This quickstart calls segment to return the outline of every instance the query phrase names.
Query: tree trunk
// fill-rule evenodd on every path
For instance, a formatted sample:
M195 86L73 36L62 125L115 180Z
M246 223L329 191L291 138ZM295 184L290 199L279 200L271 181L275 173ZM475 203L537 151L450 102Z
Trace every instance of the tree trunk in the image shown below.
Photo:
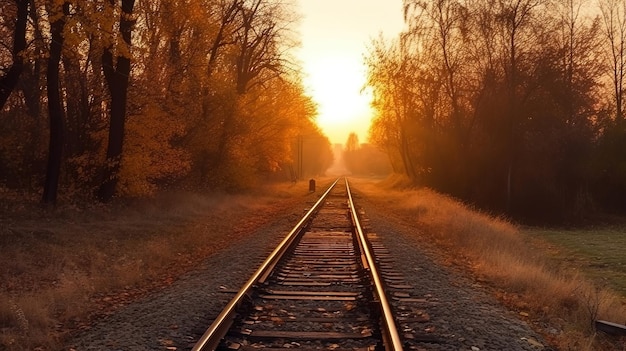
M46 204L55 204L57 199L58 187L61 167L64 137L64 114L60 91L59 76L59 67L64 39L63 35L63 31L65 24L66 15L69 11L69 3L65 2L62 7L63 15L50 24L51 37L50 50L47 71L47 86L49 117L50 124L49 153L48 161L43 193L42 202Z
M15 0L17 8L17 14L14 32L12 55L13 62L6 75L0 77L0 109L1 111L18 82L19 78L24 66L24 60L22 51L26 49L26 28L29 10L29 0Z
M98 191L98 197L100 201L105 202L110 200L115 193L119 177L123 147L126 112L127 92L128 88L131 62L130 53L132 28L135 22L132 18L132 13L135 0L122 0L122 11L120 15L120 33L128 49L128 56L118 55L116 58L116 64L114 67L113 52L113 47L109 47L105 49L102 57L104 74L111 97L109 134L107 152L107 158L104 171L103 181Z

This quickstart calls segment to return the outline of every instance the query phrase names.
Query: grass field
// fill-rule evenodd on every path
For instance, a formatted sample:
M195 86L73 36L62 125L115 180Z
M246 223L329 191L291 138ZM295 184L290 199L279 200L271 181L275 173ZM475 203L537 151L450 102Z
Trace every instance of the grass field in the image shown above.
M584 229L562 229L524 228L524 232L534 238L546 240L551 246L549 251L555 262L566 262L571 269L577 269L599 285L608 287L621 294L626 302L626 226L607 226Z

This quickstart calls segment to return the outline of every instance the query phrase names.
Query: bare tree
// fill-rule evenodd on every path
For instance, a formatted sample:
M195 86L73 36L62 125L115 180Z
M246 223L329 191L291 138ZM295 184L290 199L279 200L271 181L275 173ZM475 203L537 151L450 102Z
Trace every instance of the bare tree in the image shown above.
M617 124L621 124L624 120L625 108L624 104L626 67L626 2L619 0L600 0L600 8L602 16L607 43L607 52L609 57L611 78L613 89L613 97L615 105L615 120Z
M467 31L467 23L469 19L468 10L459 0L438 0L430 2L413 1L405 1L405 13L408 17L409 33L415 36L426 36L426 38L419 38L423 42L431 42L435 45L428 45L433 50L432 57L433 71L438 73L447 102L446 105L451 107L447 117L450 122L452 128L459 136L458 141L465 139L463 131L464 118L462 108L462 91L467 88L463 83L463 65L467 62L464 38ZM422 20L418 17L427 17Z
M216 34L212 42L209 53L209 58L207 66L207 77L210 77L215 69L216 64L220 48L233 43L233 37L235 32L241 28L241 23L237 22L238 17L243 9L245 0L220 0L214 8L217 13L218 11L219 26Z
M584 0L563 0L555 4L554 13L556 17L554 21L556 28L554 32L558 34L552 44L558 51L561 59L560 64L564 73L563 77L565 97L564 102L567 118L566 123L574 128L580 119L584 119L589 114L592 104L578 97L593 94L601 78L603 65L599 56L601 44L599 19L585 16Z
M374 103L379 111L369 133L376 136L376 141L379 146L394 150L391 157L391 162L412 180L418 182L423 174L422 170L428 168L427 161L422 157L427 147L421 136L426 134L419 131L430 129L433 116L428 111L434 111L434 104L420 104L431 95L427 93L423 96L416 94L415 89L430 89L432 85L418 83L416 79L423 79L426 75L421 75L424 71L419 70L420 60L409 53L409 47L405 36L398 41L386 45L382 40L374 43L366 60L368 68L368 85L373 88Z
M283 74L286 67L280 45L285 45L287 28L282 7L266 0L255 0L250 4L246 4L240 11L242 23L241 28L235 36L235 42L238 52L235 60L236 70L236 90L238 94L243 94L250 88L256 85L263 85L267 81Z

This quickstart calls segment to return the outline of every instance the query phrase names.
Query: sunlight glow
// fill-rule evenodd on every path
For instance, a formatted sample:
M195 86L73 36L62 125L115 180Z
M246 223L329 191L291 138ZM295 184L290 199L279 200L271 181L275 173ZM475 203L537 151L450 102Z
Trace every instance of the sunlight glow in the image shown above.
M365 83L366 69L363 58L372 39L377 37L381 31L387 37L395 36L404 26L402 15L402 0L389 1L367 0L317 0L313 1L299 0L299 10L303 16L300 28L302 47L298 53L304 72L304 87L318 105L317 123L333 143L345 144L349 134L354 131L362 142L367 142L367 134L372 116L370 105L371 96L367 92L361 93Z
M348 59L333 59L329 58L313 62L307 67L309 72L312 72L308 80L310 93L318 104L319 115L317 121L332 141L339 143L345 143L350 132L357 132L364 142L369 125L372 112L369 106L370 96L360 91L365 82L364 73L361 66L355 64Z

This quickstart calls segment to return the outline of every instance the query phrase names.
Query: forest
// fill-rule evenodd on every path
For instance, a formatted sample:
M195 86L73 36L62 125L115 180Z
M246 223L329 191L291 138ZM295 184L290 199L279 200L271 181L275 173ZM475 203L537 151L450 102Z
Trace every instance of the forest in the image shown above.
M370 141L390 154L394 172L406 174L414 183L446 193L478 206L517 217L544 220L565 220L595 213L623 213L626 207L626 132L624 95L626 68L626 2L622 0L436 0L432 1L404 0L406 29L393 40L373 39L366 56L368 86L373 90L376 113L370 132Z
M299 41L292 27L298 16L290 4L266 0L191 0L157 1L112 0L2 0L0 4L0 135L0 186L7 191L41 192L43 204L54 204L58 201L97 200L105 202L116 196L130 197L150 195L166 189L243 189L269 179L294 180L323 173L332 163L331 144L315 123L316 105L304 92L297 63L291 53Z
M115 196L144 196L168 189L243 189L267 180L295 180L322 174L334 162L330 142L315 123L316 105L304 91L299 64L292 54L299 43L295 27L299 15L290 2L263 0L184 0L160 1L107 0L5 0L0 3L0 165L0 188L9 191L40 192L43 204L55 204L59 195L66 200L108 201ZM351 135L346 144L345 161L354 174L375 175L390 171L382 153L387 155L393 172L406 175L414 185L432 188L477 206L517 218L560 221L596 213L623 213L626 209L626 133L624 97L626 69L626 3L622 0L404 0L405 30L392 40L375 37L365 49L366 89L371 89L375 113L367 143L361 144Z

